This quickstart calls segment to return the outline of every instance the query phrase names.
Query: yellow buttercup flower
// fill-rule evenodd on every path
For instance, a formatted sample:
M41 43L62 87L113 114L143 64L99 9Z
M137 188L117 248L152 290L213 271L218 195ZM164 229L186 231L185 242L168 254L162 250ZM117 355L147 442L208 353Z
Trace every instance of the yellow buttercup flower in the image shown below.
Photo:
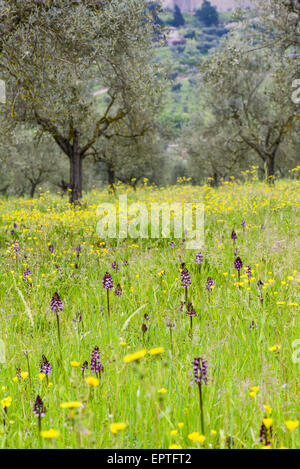
M3 409L10 407L12 402L12 398L9 396L1 400L1 404Z
M281 346L279 345L275 345L270 347L269 346L269 351L271 352L275 352L280 350L281 348Z
M180 428L181 429L184 425L184 423L183 422L179 422L177 425L179 429Z
M253 386L251 389L250 394L249 392L250 397L254 398L258 392L260 388L258 387L260 386Z
M39 375L38 376L41 381L45 379L46 375L43 373L39 373Z
M66 409L71 409L78 408L82 407L82 403L78 401L73 401L69 402L65 402L60 404L60 407Z
M80 366L80 362L75 361L71 361L70 363L72 367L79 367Z
M92 387L98 387L100 383L99 379L94 377L90 377L92 376L88 377L87 376L86 380L85 380L88 385Z
M51 429L49 430L45 430L40 433L42 437L42 438L49 439L54 439L58 437L60 433L60 432L56 430Z
M26 380L29 375L30 374L26 371L22 371L21 370L20 375L16 376L13 379L12 377L13 382L18 382L20 378L24 380Z
M129 363L133 361L135 361L140 359L146 355L147 351L145 349L128 355L123 358L124 363Z
M162 347L158 347L156 348L150 349L148 353L151 355L156 355L160 354L164 352L164 348Z
M272 426L273 420L272 418L266 418L262 420L263 423L266 428L268 429Z
M182 449L182 447L181 446L176 444L173 444L169 446L169 449Z
M203 443L205 439L205 436L200 434L198 433L200 432L193 432L188 435L188 437L191 441L196 442Z
M268 405L263 405L264 408L269 415L272 413L272 408Z
M297 420L293 421L291 420L287 420L289 421L285 421L285 425L287 426L288 430L292 431L296 429L299 425L299 421Z
M172 436L176 436L178 434L178 430L171 430L170 433Z
M120 422L118 423L111 423L110 425L110 429L113 434L117 434L118 432L123 430L125 429L127 425L124 423Z
M158 393L163 394L167 393L167 390L164 388L160 388L158 391Z

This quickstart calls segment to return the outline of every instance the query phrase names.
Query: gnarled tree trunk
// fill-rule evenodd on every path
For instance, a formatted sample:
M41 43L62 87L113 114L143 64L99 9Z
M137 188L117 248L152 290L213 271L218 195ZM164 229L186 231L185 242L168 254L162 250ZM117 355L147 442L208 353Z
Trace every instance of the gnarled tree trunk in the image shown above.
M38 184L38 181L37 183L33 182L31 182L30 195L31 198L34 198L36 188Z
M274 184L275 168L275 155L271 154L266 157L267 175L269 184Z
M74 133L73 143L72 150L71 154L69 155L70 163L70 203L74 204L79 202L82 197L82 158L80 152L80 136L79 132L75 130Z
M113 192L114 194L115 190L115 171L113 165L108 164L107 166L108 184L109 191Z

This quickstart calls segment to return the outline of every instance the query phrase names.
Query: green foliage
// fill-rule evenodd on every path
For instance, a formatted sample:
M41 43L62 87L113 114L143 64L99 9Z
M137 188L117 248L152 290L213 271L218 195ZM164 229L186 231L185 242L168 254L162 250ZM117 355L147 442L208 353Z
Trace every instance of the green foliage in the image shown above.
M269 6L259 1L259 17L257 11L248 13L240 24L223 41L218 49L210 55L201 68L201 79L199 83L204 101L206 116L200 111L190 124L187 143L192 160L191 165L199 168L198 179L209 171L214 178L219 178L231 173L234 167L237 172L248 163L260 164L270 181L286 172L286 163L289 159L290 169L296 166L298 148L294 141L295 136L299 131L299 113L296 105L292 99L292 85L299 63L299 58L295 46L298 31L291 29L287 38L281 19L270 14ZM287 157L284 146L288 146L290 152ZM279 9L283 14L283 6Z
M132 123L135 117L134 134L142 134L152 126L155 115L160 105L162 71L152 63L153 37L156 30L152 13L146 11L147 2L138 0L99 2L95 0L80 3L69 0L53 2L36 2L32 0L26 2L26 8L22 8L23 2L14 0L4 3L5 9L1 16L3 23L1 38L1 50L0 66L10 86L10 93L14 97L11 114L15 120L34 122L50 135L70 160L70 183L74 199L81 197L81 183L80 168L83 160L100 138L111 138L115 135L130 133ZM108 102L102 93L96 100L91 91L94 87L107 92ZM22 43L22 48L15 45ZM16 21L16 11L19 17Z
M172 26L177 27L179 27L184 26L185 22L184 18L179 7L176 4L174 11L174 17L172 22Z
M217 10L214 6L212 6L210 2L206 0L204 0L204 1L201 8L200 9L196 11L195 15L198 20L206 26L210 26L217 25L219 22L219 16Z

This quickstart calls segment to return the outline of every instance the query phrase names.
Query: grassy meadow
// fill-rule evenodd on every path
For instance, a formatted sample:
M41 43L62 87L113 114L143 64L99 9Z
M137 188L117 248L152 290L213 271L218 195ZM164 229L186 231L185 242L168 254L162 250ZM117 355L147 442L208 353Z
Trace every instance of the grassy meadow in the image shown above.
M169 188L141 187L135 192L121 185L117 189L117 195L126 193L129 202L188 202L203 201L205 205L205 245L202 250L203 262L199 266L195 259L197 252L185 250L185 242L179 239L147 239L103 240L96 235L97 207L104 202L118 203L118 198L106 191L85 194L83 205L72 208L65 198L41 191L36 199L9 199L0 201L0 306L0 359L0 448L149 448L153 449L228 448L300 448L299 409L299 363L296 340L300 339L299 316L299 226L300 181L278 181L273 188L254 179L242 184L233 180L217 188L190 186L187 180ZM207 361L207 384L202 380L201 387L203 410L200 414L199 385L191 383L193 360L199 356ZM192 278L187 293L196 315L191 319L186 312L185 291L181 284L182 262ZM113 289L109 291L110 316L107 309L107 292L103 287L103 277L107 271L113 277ZM91 356L95 346L99 347L101 365L97 373L90 369ZM64 309L51 312L51 300L57 291ZM37 395L42 398L44 410L40 416L33 412ZM244 262L239 274L234 262L238 256ZM40 366L43 354L52 368ZM116 297L115 289L119 283L123 294ZM59 312L60 342L58 336L56 311ZM214 283L210 291L206 286L208 276ZM86 360L89 368L80 369ZM237 239L230 237L234 229ZM251 265L251 275L245 271Z

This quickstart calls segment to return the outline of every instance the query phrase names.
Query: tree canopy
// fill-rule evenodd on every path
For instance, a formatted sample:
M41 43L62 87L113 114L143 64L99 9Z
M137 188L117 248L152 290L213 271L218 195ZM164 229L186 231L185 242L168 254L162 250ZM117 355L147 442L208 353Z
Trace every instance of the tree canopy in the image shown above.
M195 15L198 19L200 21L206 26L208 27L217 25L219 22L219 15L217 10L216 7L212 6L209 0L204 0L202 5L201 8L196 11Z
M83 1L65 0L44 1L38 0L29 0L25 2L18 0L3 1L4 8L1 13L0 60L0 69L9 82L10 110L11 117L18 121L36 124L52 136L57 144L70 160L70 179L71 201L76 202L82 195L82 161L92 150L99 139L117 136L132 137L142 135L151 127L154 115L160 104L161 87L158 70L152 61L153 15L147 12L147 1L127 0L123 3L116 0L87 0ZM135 123L135 136L131 135L129 123L138 115L139 119Z
M269 181L273 181L278 157L283 151L283 143L288 144L299 131L299 107L292 101L293 83L299 69L299 13L298 2L285 2L285 6L276 0L266 3L260 0L256 4L256 9L242 14L242 20L223 41L219 49L209 56L201 70L200 91L204 100L207 113L206 119L198 119L199 133L202 137L202 150L208 146L207 154L214 173L219 173L220 168L231 168L231 161L235 161L235 155L240 156L236 161L241 162L246 150L260 159L265 167ZM195 154L195 142L195 137L190 140L190 151ZM223 158L218 158L219 153L218 148L224 151ZM298 15L298 26L296 26L295 15ZM247 160L251 162L251 155ZM230 145L226 145L229 139Z

